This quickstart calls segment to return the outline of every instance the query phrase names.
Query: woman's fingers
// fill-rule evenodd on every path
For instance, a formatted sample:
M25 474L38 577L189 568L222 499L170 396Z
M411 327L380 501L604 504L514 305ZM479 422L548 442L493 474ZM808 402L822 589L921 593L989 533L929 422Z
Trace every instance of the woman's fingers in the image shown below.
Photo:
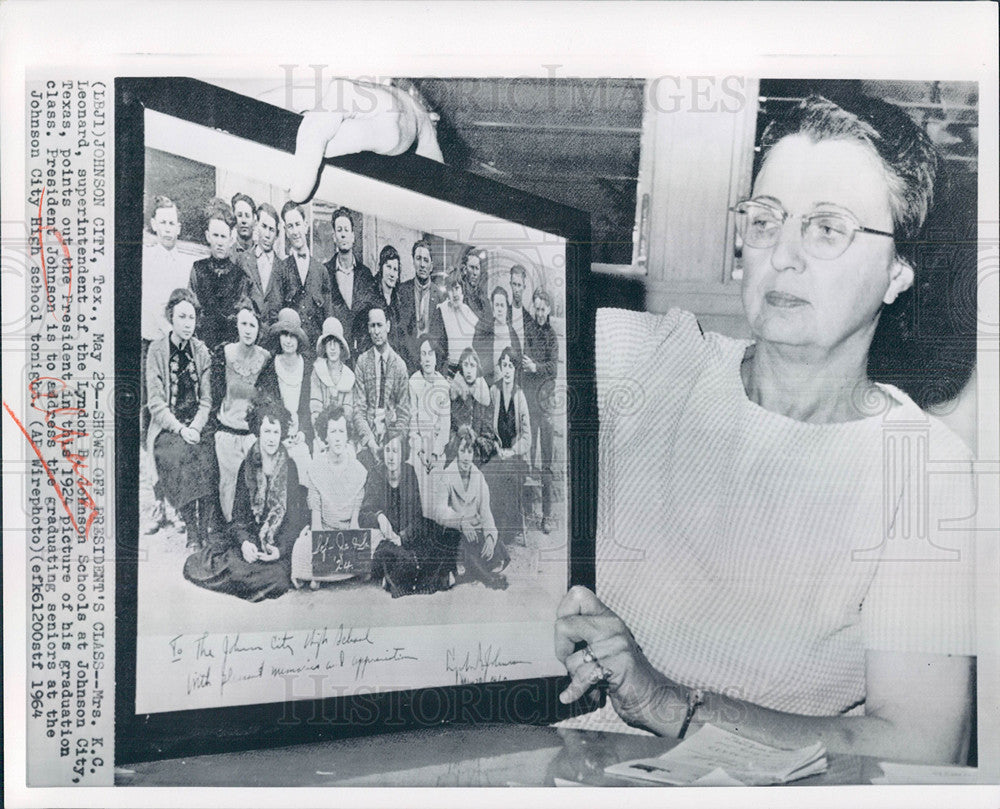
M592 647L601 641L624 632L624 624L612 613L608 611L604 615L569 615L557 619L555 623L555 647L557 658L564 662L576 651L577 644L581 642Z
M597 615L611 612L591 590L581 585L577 585L571 588L562 599L557 609L557 617L563 617L576 614Z
M328 144L338 131L344 119L343 112L309 111L304 114L297 133L296 149L294 157L290 197L294 202L304 202L309 199L318 180L319 173Z

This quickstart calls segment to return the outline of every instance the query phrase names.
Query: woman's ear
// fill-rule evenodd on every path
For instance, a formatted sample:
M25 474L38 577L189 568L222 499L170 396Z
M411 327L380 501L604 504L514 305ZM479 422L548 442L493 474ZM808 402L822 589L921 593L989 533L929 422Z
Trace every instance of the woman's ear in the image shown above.
M890 276L889 285L883 299L885 304L892 304L899 295L907 290L914 284L914 270L907 260L897 255L890 266Z

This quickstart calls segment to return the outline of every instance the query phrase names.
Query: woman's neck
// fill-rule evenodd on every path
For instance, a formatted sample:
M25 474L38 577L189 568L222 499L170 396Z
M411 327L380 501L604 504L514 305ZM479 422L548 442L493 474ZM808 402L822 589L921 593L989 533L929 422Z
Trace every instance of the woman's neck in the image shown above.
M334 360L327 358L326 360L329 370L333 373L338 373L342 367L342 363L340 359Z
M513 381L509 382L505 380L501 380L501 386L504 396L505 400L509 401L513 391L514 385Z
M247 345L241 341L236 343L235 353L237 357L244 358L249 358L254 352L255 348L255 344Z
M811 423L832 423L858 420L872 414L872 396L886 396L867 376L867 352L828 351L821 359L767 343L759 343L748 348L741 366L741 376L747 397L765 409L796 420Z
M300 356L296 353L281 353L277 355L276 361L289 368L297 365Z
M270 455L262 451L261 453L262 469L265 475L272 475L277 464L277 453L270 454Z

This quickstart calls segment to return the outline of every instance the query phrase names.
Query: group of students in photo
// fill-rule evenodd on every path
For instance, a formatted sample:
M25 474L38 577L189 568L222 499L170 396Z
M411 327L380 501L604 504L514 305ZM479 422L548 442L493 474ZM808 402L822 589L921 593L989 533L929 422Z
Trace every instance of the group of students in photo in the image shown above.
M374 272L356 258L354 214L340 207L331 215L336 254L323 264L311 254L305 211L290 201L280 211L238 192L229 203L214 197L203 210L209 257L185 265L176 248L180 228L176 203L164 196L155 197L149 225L157 241L143 250L144 443L153 464L155 502L147 534L172 521L183 522L190 551L183 575L196 585L254 600L279 596L308 575L294 557L309 531L378 528L383 538L372 555L372 579L397 595L436 592L468 579L504 590L511 544L525 544L524 485L529 473L542 484L542 531L552 530L553 418L548 407L558 363L557 339L550 320L553 300L540 284L526 302L527 270L516 264L509 269L509 284L485 292L484 252L467 247L442 287L434 272L430 243L419 238L410 249L415 277L401 284L400 252L385 244ZM277 255L279 229L284 233L287 257Z

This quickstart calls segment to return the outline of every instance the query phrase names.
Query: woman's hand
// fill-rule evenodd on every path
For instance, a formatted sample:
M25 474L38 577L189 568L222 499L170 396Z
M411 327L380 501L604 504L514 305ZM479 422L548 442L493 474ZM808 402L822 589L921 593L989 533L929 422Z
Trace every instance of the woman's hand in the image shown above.
M264 544L264 552L258 552L258 561L266 562L275 561L279 558L280 554L278 547L270 542Z
M323 159L363 151L369 151L387 155L403 154L416 141L418 154L439 161L443 160L430 115L423 106L401 89L393 86L360 84L344 79L333 79L327 89L320 108L305 112L298 131L290 196L296 202L307 202L316 184Z
M567 669L572 681L559 697L564 704L574 702L601 682L606 682L608 694L616 711L623 720L631 724L646 727L655 713L660 727L665 707L676 712L682 703L675 692L680 690L649 663L625 623L587 588L577 585L567 593L558 607L555 628L555 648L557 656ZM678 728L683 718L683 709L676 717ZM576 651L579 642L587 644Z
M258 561L260 558L260 552L256 545L251 540L247 540L242 543L241 548L242 556L247 563L252 563Z
M200 434L198 430L187 426L180 429L179 433L180 437L187 443L190 445L197 445L200 441Z
M497 537L491 534L486 536L482 549L481 554L484 559L488 561L492 560L497 542Z
M385 538L397 545L401 545L401 539L397 533L394 530L389 520L384 514L380 513L377 518L379 528Z
M477 526L475 522L468 518L463 518L460 527L460 529L466 541L470 543L475 543L477 540Z

